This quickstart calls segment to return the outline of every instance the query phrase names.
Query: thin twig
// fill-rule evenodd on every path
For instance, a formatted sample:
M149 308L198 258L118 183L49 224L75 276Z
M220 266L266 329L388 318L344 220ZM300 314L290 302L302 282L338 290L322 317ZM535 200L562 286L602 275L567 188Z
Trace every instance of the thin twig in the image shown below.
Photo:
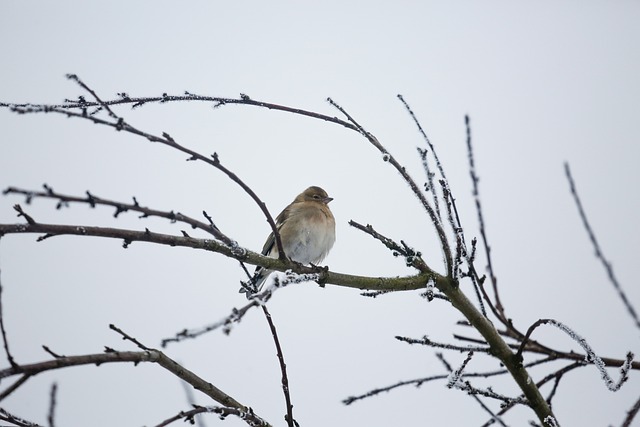
M111 349L106 349L105 353L76 356L69 356L32 364L25 364L0 370L0 379L17 375L27 375L34 376L43 372L67 367L85 365L94 365L99 366L105 363L134 363L151 362L159 365L174 375L190 384L196 389L222 405L239 409L247 412L248 407L240 403L224 392L178 363L157 349L150 349L142 351L119 352Z
M435 148L426 134L416 116L411 108L400 93L396 96L403 104L407 110L430 149L433 154L438 169L443 180L448 181L444 169L440 160L437 155Z
M58 383L54 382L51 387L50 394L50 402L48 415L47 419L50 427L55 427L55 413L57 402L57 384Z
M185 95L173 95L165 94L155 97L131 97L121 92L119 99L98 102L88 101L81 97L76 101L69 100L63 104L6 103L0 101L0 107L6 107L18 113L44 112L45 108L50 108L83 111L90 107L101 108L105 106L122 105L131 105L133 109L151 103L192 102L197 101L211 103L217 108L227 105L243 105L252 106L299 115L305 116L337 124L351 130L357 131L356 127L350 123L332 116L322 114L302 109L285 106L277 104L254 100L246 96L238 98L218 97L206 96L185 92Z
M338 104L328 97L328 102L341 112L372 145L382 153L383 157L383 161L388 162L397 170L426 210L437 232L445 258L445 265L448 277L453 277L453 258L447 236L442 223L419 187L407 171L405 167L401 165L377 139L374 135L367 131Z
M117 119L121 118L115 114L109 106L97 95L95 91L85 84L77 75L73 74L67 74L66 77L70 80L74 81L85 90L91 94L95 99L100 106L105 109L112 118Z
M474 399L493 419L504 427L507 427L500 417L493 412L480 398L480 397L474 394L470 394ZM448 362L447 362L442 353L436 353L436 355L440 361L444 364L445 368L450 372L449 377L449 384L454 385L451 383L453 370ZM472 353L471 351L469 355L465 360L454 382L457 382L463 369L471 358Z
M17 364L11 353L9 349L9 345L5 328L4 323L4 317L2 299L2 293L3 289L1 281L1 269L0 272L0 328L2 335L5 352L8 360L11 366L17 366Z
M251 300L249 303L239 309L233 308L228 316L214 323L195 329L184 329L170 338L166 338L161 341L161 347L164 348L169 344L175 342L180 342L187 339L194 339L204 334L220 328L224 328L223 330L227 335L231 330L231 324L239 322L250 309L259 305L259 300Z
M60 355L51 350L48 346L44 345L42 345L43 350L55 358L62 358L67 356L61 355Z
M480 295L481 289L487 302L495 313L495 310L492 303L488 298L482 286L482 280L478 277L473 264L473 257L468 254L462 226L458 212L456 203L451 191L443 166L438 156L434 146L426 134L415 114L402 95L398 94L397 97L403 104L416 125L420 133L432 152L435 160L437 168L442 178L440 182L443 188L443 196L447 205L450 225L457 239L455 265L453 272L457 274L457 267L461 255L464 255L470 270L473 284L480 306L482 314L486 316L486 311ZM429 186L434 196L434 202L438 216L441 220L438 204L438 200L433 181L433 175L430 171L427 160L427 151L417 148L420 154L426 171L429 182ZM452 212L455 216L455 221L454 223Z
M394 336L397 340L411 344L417 344L424 345L436 348L441 348L449 350L464 352L471 352L475 351L485 353L490 353L490 347L486 346L460 346L444 343L439 343L431 340L426 336L421 339L414 339L406 337L398 336Z
M59 209L71 202L78 203L85 203L93 207L97 205L109 206L115 208L114 217L118 217L122 213L129 211L141 213L140 218L155 217L159 217L168 219L172 222L179 222L187 224L193 228L202 230L212 235L226 244L230 245L234 242L221 232L209 218L209 225L183 214L172 211L162 211L141 206L136 198L133 198L134 204L126 203L109 200L98 197L87 191L86 197L82 197L67 195L55 192L49 185L43 184L45 191L35 191L22 189L13 187L9 187L3 190L3 194L15 194L24 195L27 199L27 203L31 202L33 198L47 198L59 201L56 208Z
M18 212L18 217L24 217L28 224L31 225L35 225L36 221L29 215L25 212L23 211L22 207L18 204L17 204L13 206L14 210Z
M389 386L375 389L368 392L364 394L356 396L351 396L342 400L342 404L349 405L359 400L374 396L383 392L387 392L399 387L407 385L414 385L419 388L423 383L439 380L447 379L449 375L447 374L441 374L428 377L399 382Z
M447 384L447 388L452 388L460 379L463 374L464 370L473 357L474 353L473 351L469 351L466 358L463 362L457 369L453 370L449 369L451 373L450 373ZM439 357L444 357L441 353Z
M379 241L392 251L393 256L397 256L402 255L405 259L406 266L412 266L420 271L425 272L431 270L421 256L421 253L412 249L405 244L402 245L387 237L379 233L369 224L365 226L351 219L348 224L353 227L362 231Z
M507 318L504 312L504 308L501 302L498 291L497 278L494 272L491 255L491 249L489 245L486 230L479 192L479 179L476 172L475 163L472 145L470 122L469 116L465 116L465 122L467 133L467 147L470 173L473 189L473 195L476 207L480 231L481 236L485 251L487 260L487 268L492 285L495 301L495 307L497 311L497 316L505 325L508 324Z
M183 381L181 383L185 392L187 403L191 406L195 408L201 407L195 403L195 399L192 387L187 383ZM198 427L206 427L206 424L202 418L203 417L194 417L190 420L192 424L196 423Z
M482 286L481 280L476 277L474 264L475 250L475 238L472 242L472 252L470 255L467 249L463 230L458 216L454 198L450 191L447 183L442 179L440 183L442 187L444 201L447 209L447 217L456 239L456 252L454 264L455 264L454 273L456 278L464 277L460 270L460 266L462 263L462 257L464 256L471 274L472 282L481 313L487 318L487 313L483 299L483 295L489 305L493 306ZM452 213L455 212L455 220Z
M565 172L570 188L570 190L576 205L584 227L594 248L596 257L600 260L604 268L611 283L618 294L628 312L635 324L637 328L640 328L640 320L636 311L623 290L614 273L612 265L606 258L602 251L591 226L588 220L576 188L570 169L569 162L564 162Z
M213 407L195 406L194 409L187 411L182 411L158 424L154 427L164 427L172 423L181 419L185 422L194 423L194 420L199 420L200 418L195 416L204 413L217 413L221 419L225 419L227 416L232 415L236 416L244 421L251 426L258 427L262 426L266 427L270 426L266 422L256 415L249 409L249 411L242 411L235 408L221 407Z
M4 409L0 407L0 420L3 421L9 422L16 426L21 427L42 427L42 426L33 422L28 421L22 418L9 413Z
M585 365L585 362L575 362L562 368L557 371L550 374L546 376L535 384L539 388L548 382L555 379L559 376L562 376L572 370ZM514 407L516 403L508 403L499 411L497 415L502 415ZM480 427L487 427L493 424L495 420L491 419L484 424ZM521 398L525 395L520 395Z
M56 113L65 115L69 117L78 118L92 121L94 123L112 127L117 130L126 132L143 137L152 142L157 142L166 145L189 155L188 160L200 160L220 170L236 183L253 199L265 216L274 234L279 253L281 259L286 259L277 227L265 204L250 187L243 182L236 174L221 164L218 154L214 153L210 158L178 144L166 131L160 137L135 128L113 113L108 107L109 103L103 101L95 95L94 91L89 91L96 100L97 104L106 109L110 112L110 117L116 121L113 122L86 114L86 108L89 104L85 101L76 104L76 108L83 110L79 113L57 106L44 105L23 107L16 105L9 105L12 111L23 114L36 113ZM68 75L69 78L79 83L83 88L88 89L86 85L73 75Z
M269 325L273 340L276 347L277 355L280 366L282 377L282 386L287 412L285 416L285 419L289 427L297 427L298 424L293 417L293 406L291 402L290 392L288 379L286 365L277 332L276 328L273 322L272 317L265 304L261 305L261 306L266 319Z
M617 383L611 378L605 368L606 366L603 360L596 355L594 351L584 338L579 335L569 327L560 322L553 319L539 319L530 326L515 356L518 359L522 360L522 353L533 331L542 325L549 324L556 327L567 334L571 338L582 347L586 354L585 361L592 362L600 372L602 378L609 390L616 391L628 380L628 373L632 366L634 355L632 352L628 352L624 363L620 371L620 378Z
M428 159L428 150L421 149L420 147L417 147L418 152L422 161L423 167L425 170L425 174L427 178L427 183L425 183L425 190L432 193L433 198L434 208L437 215L440 221L442 220L439 204L439 198L434 185L434 179L435 173L431 172Z
M132 342L133 343L139 348L147 351L152 349L148 347L139 342L138 340L132 337L113 324L109 324L109 328L121 335L123 340L127 340Z
M0 401L4 400L7 397L16 390L24 384L31 376L32 375L26 374L25 374L16 381L10 386L1 393L0 394Z
M560 382L563 377L560 375L555 378L554 383L550 392L546 400L550 407L552 407L552 400L556 393Z
M633 420L637 414L640 410L640 398L639 398L632 407L627 413L627 415L621 426L622 427L630 427Z

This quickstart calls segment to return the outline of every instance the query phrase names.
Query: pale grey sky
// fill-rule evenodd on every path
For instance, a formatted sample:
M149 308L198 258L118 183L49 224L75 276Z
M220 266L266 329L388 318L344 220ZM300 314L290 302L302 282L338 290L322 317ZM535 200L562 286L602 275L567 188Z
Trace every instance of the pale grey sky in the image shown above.
M421 183L425 179L414 147L424 144L396 96L400 92L412 106L443 160L469 237L478 235L466 161L464 115L470 114L488 232L504 305L521 330L539 318L551 317L564 322L586 338L600 355L621 358L629 350L639 353L638 333L595 259L569 193L562 164L569 161L593 227L632 303L640 304L637 274L639 147L640 4L636 2L437 2L203 2L57 2L4 2L0 4L0 101L57 103L83 93L63 75L75 72L105 99L124 91L133 96L193 93L234 97L240 95L339 116L325 100L331 96L378 138ZM67 355L100 352L104 346L133 349L107 328L113 322L151 347L180 330L216 321L244 302L236 287L243 274L235 262L214 254L135 243L125 251L117 241L62 236L35 244L35 236L10 235L0 241L0 262L5 320L15 357L22 363L46 360L41 344ZM215 110L206 104L189 103L118 109L132 124L153 133L168 132L182 144L206 154L215 152L264 199L274 216L308 185L321 185L335 200L330 204L337 219L337 242L326 262L335 272L391 276L413 273L376 242L346 225L349 219L373 224L380 232L418 248L432 265L442 265L432 226L396 172L357 134L320 121L250 107L228 106ZM469 333L454 323L461 318L443 302L428 303L412 292L365 300L352 290L301 284L278 293L269 305L285 350L296 419L304 426L349 425L481 425L488 417L468 396L435 383L398 390L344 407L342 398L396 382L443 372L433 350L399 343L392 337L402 335L450 341L452 333ZM223 231L254 251L260 249L269 230L256 205L222 174L165 147L109 129L57 116L19 116L1 110L0 185L37 189L45 182L61 193L82 195L86 190L103 197L177 211L196 217L205 209ZM58 426L151 426L188 407L179 381L158 367L113 365L65 370L35 377L1 406L45 425L50 382L58 381ZM283 425L284 406L275 350L261 313L250 313L228 337L217 331L192 342L169 346L167 353L277 425ZM619 425L638 395L640 381L635 373L619 393L608 392L594 367L569 374L560 385L553 409L565 425ZM76 206L56 212L53 202L35 201L27 211L40 222L104 225L178 233L183 228L129 214L113 221L111 210ZM536 337L564 349L578 348L558 331L542 327ZM21 198L1 197L0 223L17 222L12 206ZM524 425L534 414L522 408L505 419L511 425ZM514 392L510 381L495 385L504 393ZM459 364L464 356L451 354L450 363ZM223 424L213 416L206 419L209 426ZM230 417L223 425L244 425ZM212 403L197 394L199 404Z

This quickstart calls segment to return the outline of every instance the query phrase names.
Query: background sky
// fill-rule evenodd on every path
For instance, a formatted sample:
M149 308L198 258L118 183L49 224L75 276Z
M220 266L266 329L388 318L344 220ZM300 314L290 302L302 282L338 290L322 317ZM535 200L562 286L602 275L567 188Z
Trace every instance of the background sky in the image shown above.
M386 146L420 183L425 179L415 148L424 144L396 95L403 94L419 117L445 165L468 238L478 235L466 157L464 115L470 114L488 236L503 301L508 314L522 331L539 318L556 318L584 336L600 356L622 358L629 349L640 354L639 334L605 276L580 222L564 176L563 162L569 161L585 207L600 242L630 300L640 306L637 278L639 190L640 4L634 1L596 2L318 2L123 2L86 3L62 1L0 3L0 101L57 103L84 93L63 75L74 72L107 100L124 91L133 96L191 93L235 97L244 92L252 98L340 116L325 100L331 96ZM4 318L14 356L20 364L47 360L42 344L63 355L98 353L106 346L135 351L107 327L112 322L151 347L182 329L215 322L246 301L236 292L242 273L235 262L213 253L135 243L123 251L121 241L63 236L36 243L34 235L9 235L0 242ZM337 243L325 263L338 272L378 276L414 274L377 242L346 224L350 219L373 225L382 233L418 248L431 265L444 271L433 227L400 177L363 138L346 129L307 118L245 106L228 106L214 110L204 102L117 109L131 124L152 133L168 132L182 144L207 155L217 151L222 161L258 193L274 216L308 185L322 185L335 200L330 205L337 219ZM450 342L453 333L474 334L454 323L462 317L443 301L427 302L411 291L368 300L354 290L305 284L279 291L269 304L285 352L295 416L302 426L347 425L481 425L488 417L469 397L438 382L396 390L346 407L341 399L400 381L444 372L432 349L397 342L395 334ZM0 110L0 185L38 189L45 182L61 193L82 195L86 192L127 203L134 195L142 205L197 216L205 209L224 232L248 248L259 250L270 230L258 208L234 183L217 171L168 148L86 122L51 115L18 116ZM180 381L156 365L109 365L61 370L37 376L1 404L3 408L45 425L51 384L58 382L57 425L152 426L188 407ZM284 406L275 350L262 314L254 310L227 336L219 332L166 348L168 354L277 425L283 425ZM637 398L640 384L637 372L618 393L608 392L593 366L568 374L559 386L553 407L563 425L619 425ZM180 234L181 226L127 214L114 221L113 210L78 205L57 212L54 202L39 200L28 206L17 196L0 197L0 223L20 222L11 206L19 202L39 222L111 226ZM578 349L563 333L543 326L535 338L563 350ZM504 419L511 425L525 425L534 413L520 408ZM497 381L496 391L516 393L510 381ZM476 358L467 369L497 368ZM449 354L448 361L457 366L465 355ZM537 380L549 370L531 370ZM209 415L208 426L224 423ZM196 392L199 404L213 403ZM230 418L223 425L245 425Z

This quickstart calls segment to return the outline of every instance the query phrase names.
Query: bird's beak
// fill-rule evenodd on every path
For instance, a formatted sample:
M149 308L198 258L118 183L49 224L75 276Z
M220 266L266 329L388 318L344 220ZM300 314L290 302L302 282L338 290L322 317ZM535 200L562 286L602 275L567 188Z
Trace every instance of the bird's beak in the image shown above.
M334 199L330 197L326 197L321 200L326 204L327 204L333 200Z

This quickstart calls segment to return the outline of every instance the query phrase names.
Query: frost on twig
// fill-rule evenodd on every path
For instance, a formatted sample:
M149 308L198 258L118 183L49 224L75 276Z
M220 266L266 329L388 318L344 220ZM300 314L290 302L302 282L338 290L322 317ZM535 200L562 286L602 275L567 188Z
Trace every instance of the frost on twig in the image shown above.
M480 352L487 353L490 349L486 346L458 346L450 344L443 343L439 343L431 340L426 336L421 339L416 339L405 337L399 336L394 337L400 341L405 342L409 344L419 344L428 346L436 348L441 348L449 350L464 352Z
M197 414L212 413L218 414L219 420L224 420L230 415L236 416L251 426L269 426L269 424L258 416L249 408L245 411L235 408L216 406L208 406L192 405L193 409L186 411L182 411L158 424L154 427L164 427L174 422L182 419L183 423L195 424Z
M202 327L190 329L184 329L176 334L172 337L163 339L160 344L164 349L169 343L178 342L188 339L194 339L204 334L221 328L224 333L228 335L232 330L234 325L240 322L245 315L251 308L263 305L267 302L278 289L288 286L292 284L320 280L320 275L317 273L299 274L287 269L282 278L278 276L260 292L250 296L250 300L247 304L240 308L233 308L230 314L215 322Z
M628 379L628 373L631 368L634 356L633 352L628 352L620 371L620 379L616 383L611 377L606 370L606 366L603 360L597 356L592 348L583 337L578 334L566 325L553 319L540 319L533 324L528 330L526 335L521 344L516 355L517 357L521 357L522 352L531 335L536 328L544 324L549 324L556 327L567 334L571 338L582 347L586 354L585 359L586 363L593 363L598 369L605 384L610 391L617 391Z
M467 365L471 360L473 356L474 352L470 350L467 356L459 368L452 370L447 380L447 388L452 388L459 381L462 374Z

